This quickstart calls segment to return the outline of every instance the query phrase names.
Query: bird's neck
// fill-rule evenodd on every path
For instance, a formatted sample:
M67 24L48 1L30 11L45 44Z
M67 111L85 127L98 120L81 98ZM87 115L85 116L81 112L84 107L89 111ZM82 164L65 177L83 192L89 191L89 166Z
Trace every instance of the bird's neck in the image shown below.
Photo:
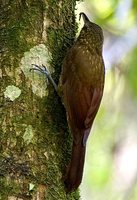
M91 50L95 48L97 48L101 53L102 51L103 40L98 40L95 33L90 31L85 31L85 29L83 28L80 33L79 37L77 38L77 42L81 44L81 45L85 45L87 48L87 49Z

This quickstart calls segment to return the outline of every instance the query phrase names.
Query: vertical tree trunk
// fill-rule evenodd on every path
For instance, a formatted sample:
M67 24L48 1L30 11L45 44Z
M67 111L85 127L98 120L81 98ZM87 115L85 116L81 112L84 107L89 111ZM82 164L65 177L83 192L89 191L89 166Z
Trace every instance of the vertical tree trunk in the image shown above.
M79 199L79 194L75 192L71 194L66 194L62 178L65 169L70 157L71 147L71 138L67 126L65 112L60 100L52 86L45 81L45 77L38 73L30 72L31 64L43 64L47 66L52 73L54 80L58 83L61 66L63 58L67 50L72 44L74 40L76 31L76 27L74 11L76 0L15 0L1 0L1 19L0 17L1 30L0 45L2 45L0 49L1 53L0 82L0 199L4 200L25 199L44 200L42 199L53 200L65 200Z

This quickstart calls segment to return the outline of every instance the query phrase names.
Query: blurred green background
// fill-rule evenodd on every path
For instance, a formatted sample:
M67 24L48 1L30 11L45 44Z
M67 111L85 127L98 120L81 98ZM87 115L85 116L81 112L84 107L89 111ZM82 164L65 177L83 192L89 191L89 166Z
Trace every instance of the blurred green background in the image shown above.
M96 118L88 141L85 166L82 184L81 185L81 200L137 200L137 124L137 0L86 0L83 2L78 2L76 13L78 14L83 10L92 21L98 24L103 28L104 36L104 48L103 52L106 70L106 77L104 94L100 109Z

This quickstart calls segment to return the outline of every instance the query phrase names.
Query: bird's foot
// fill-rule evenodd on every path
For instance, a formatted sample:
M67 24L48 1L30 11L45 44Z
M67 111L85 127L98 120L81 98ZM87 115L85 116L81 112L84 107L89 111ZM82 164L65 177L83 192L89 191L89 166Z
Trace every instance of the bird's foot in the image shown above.
M37 71L41 72L41 73L46 75L47 79L49 77L50 73L46 67L42 64L42 66L36 65L37 64L33 64L31 65L35 67L30 68L30 71Z
M35 66L31 68L30 71L38 71L43 74L45 74L47 79L51 82L53 86L57 93L57 86L53 79L52 78L50 73L46 67L46 65L45 67L42 63L42 66L39 66L35 64L32 64L32 66Z

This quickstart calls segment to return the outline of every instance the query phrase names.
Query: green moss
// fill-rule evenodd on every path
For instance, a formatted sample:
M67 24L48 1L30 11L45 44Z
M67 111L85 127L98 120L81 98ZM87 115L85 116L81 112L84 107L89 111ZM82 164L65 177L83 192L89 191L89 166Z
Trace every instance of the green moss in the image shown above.
M1 40L3 45L7 50L5 56L2 61L4 67L9 69L9 73L7 75L6 70L2 69L2 72L5 76L2 82L2 88L12 84L20 88L22 94L13 102L4 102L4 107L2 115L2 122L0 138L1 142L0 147L2 159L6 160L5 165L0 161L0 171L2 172L0 188L1 199L6 199L9 194L17 196L23 193L23 184L21 188L16 180L19 178L27 184L33 183L35 188L32 194L36 192L38 184L46 184L46 200L56 199L65 200L76 200L80 198L78 192L66 195L62 178L65 174L66 168L70 159L72 140L71 135L69 134L66 117L66 113L60 98L59 98L51 85L47 86L48 96L46 95L42 98L32 92L29 76L25 75L24 71L18 75L18 80L16 77L15 68L19 67L20 58L23 57L23 53L30 50L31 47L38 46L46 38L42 38L43 30L43 20L45 15L51 23L47 29L47 40L46 45L49 51L52 55L52 59L50 61L50 65L54 68L53 77L57 84L58 83L62 62L67 51L71 46L73 44L77 27L75 21L74 13L75 1L64 0L61 4L54 0L46 0L46 8L43 1L31 1L28 0L24 1L14 2L10 1L3 13L3 19L5 19L5 27L3 27ZM26 135L23 138L26 128L31 124L31 130L34 130L34 134ZM10 69L13 70L13 76L9 77ZM14 158L8 163L7 158L12 157ZM29 186L26 190L29 196ZM26 133L33 133L30 130ZM7 178L10 181L6 182Z
M69 8L68 5L68 1L63 1L63 5L61 6L55 1L49 1L49 5L51 2L53 11L52 13L49 9L47 12L47 15L54 25L50 26L47 30L47 37L48 41L47 43L50 53L51 51L52 56L51 65L55 68L55 72L52 76L58 85L59 76L61 71L61 66L64 58L68 50L72 45L73 44L77 29L77 26L75 20L74 13L75 1L73 1L69 4ZM56 93L52 92L51 92L46 100L46 104L48 105L49 110L51 110L51 115L55 120L55 124L60 125L60 128L63 128L66 132L66 126L67 128L66 121L66 114L63 106L62 105L60 98L56 97ZM68 18L65 17L68 16Z
M29 2L31 1L26 2L26 0L23 4L23 1L17 3L10 1L8 7L13 9L6 9L5 7L2 13L3 14L2 19L7 19L3 22L5 22L5 26L2 30L1 35L1 40L4 45L6 44L7 47L10 52L13 56L21 54L25 51L26 51L37 42L37 36L40 40L41 39L42 31L42 27L41 25L43 21L44 4L41 2L37 1Z

